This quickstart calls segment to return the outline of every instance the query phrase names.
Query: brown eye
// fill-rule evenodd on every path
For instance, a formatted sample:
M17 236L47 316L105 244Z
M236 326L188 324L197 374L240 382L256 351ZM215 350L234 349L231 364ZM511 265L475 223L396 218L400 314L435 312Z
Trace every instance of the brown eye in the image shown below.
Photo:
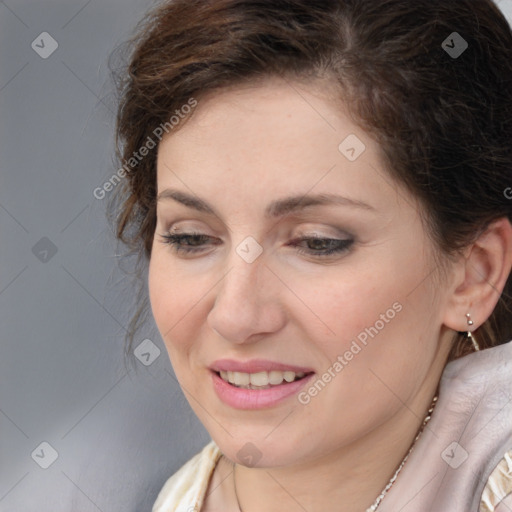
M347 251L354 241L354 239L338 239L315 237L305 237L293 241L291 245L297 248L299 253L322 257ZM305 243L306 247L303 245L298 245Z
M170 245L173 250L177 253L184 253L186 254L202 252L202 247L212 238L201 233L183 233L175 234L167 233L161 235L162 243ZM214 245L218 245L215 241Z

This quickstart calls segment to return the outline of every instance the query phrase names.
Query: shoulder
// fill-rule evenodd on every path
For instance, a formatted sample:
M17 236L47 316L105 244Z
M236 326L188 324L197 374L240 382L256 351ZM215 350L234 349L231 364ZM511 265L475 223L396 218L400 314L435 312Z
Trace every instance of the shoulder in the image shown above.
M383 512L401 510L408 512L439 510L454 512L510 512L512 508L511 502L512 458L512 341L504 344L465 356L448 364L441 378L438 402L429 423L410 456L396 483L390 490L382 506Z
M166 481L157 498L152 508L152 512L195 512L200 510L200 506L204 498L210 477L221 454L220 450L213 440L189 460L175 473Z
M449 376L458 380L457 406L464 394L472 394L476 403L466 424L467 429L472 431L469 453L469 458L480 459L480 471L474 466L475 473L479 473L480 485L483 485L478 512L499 512L511 510L512 498L512 341L490 349L486 349L465 360L470 364Z
M512 509L512 448L503 457L492 471L485 486L482 494L479 512L498 512Z
M462 360L457 369L455 364L444 373L446 379L456 391L452 404L452 411L462 412L462 402L469 403L473 401L474 405L469 409L471 413L464 422L464 435L467 445L468 459L475 462L472 468L480 481L478 487L483 488L480 499L479 512L494 512L509 511L512 498L512 341L474 354Z

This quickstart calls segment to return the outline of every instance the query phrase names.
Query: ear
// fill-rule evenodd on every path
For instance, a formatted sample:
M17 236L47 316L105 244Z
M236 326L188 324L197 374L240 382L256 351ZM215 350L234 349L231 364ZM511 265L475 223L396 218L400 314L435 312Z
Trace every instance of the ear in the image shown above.
M456 264L457 268L453 291L448 299L444 320L444 324L453 330L461 332L468 330L466 314L469 313L474 324L469 330L474 331L487 320L493 311L505 286L511 271L512 263L512 226L508 218L501 218L489 225L487 229L481 235L467 250L464 257Z

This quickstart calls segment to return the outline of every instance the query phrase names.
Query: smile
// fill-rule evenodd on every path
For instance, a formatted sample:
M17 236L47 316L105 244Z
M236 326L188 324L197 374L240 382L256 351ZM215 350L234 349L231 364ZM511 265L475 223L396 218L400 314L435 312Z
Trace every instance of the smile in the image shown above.
M302 379L307 374L303 372L296 373L292 371L274 371L263 371L255 373L249 373L233 371L220 371L219 374L224 381L238 388L249 389L253 390L260 389L268 389L274 386L281 385L285 381L289 383Z
M222 402L232 408L242 410L250 410L271 408L277 406L282 402L295 396L314 378L315 372L311 373L273 370L250 373L221 370L211 372L214 391Z

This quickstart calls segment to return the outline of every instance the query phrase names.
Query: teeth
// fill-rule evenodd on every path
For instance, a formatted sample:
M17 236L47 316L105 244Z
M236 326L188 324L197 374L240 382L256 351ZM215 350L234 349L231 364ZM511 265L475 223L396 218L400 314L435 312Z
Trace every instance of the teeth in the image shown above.
M295 373L290 371L285 371L283 375L284 375L284 380L286 380L288 382L292 382L295 378Z
M269 383L272 385L277 385L281 384L284 378L283 373L284 372L276 371L273 371L269 372Z
M245 373L237 372L233 372L234 384L238 386L245 386L249 384L251 379L249 374Z
M267 372L257 372L259 373L250 374L250 383L255 386L265 386L269 384L269 377Z
M306 375L302 372L296 373L292 371L273 371L268 372L264 371L250 374L242 372L220 371L220 375L223 380L232 384L238 387L249 389L261 388L265 389L271 386L279 385L284 381L289 383Z

